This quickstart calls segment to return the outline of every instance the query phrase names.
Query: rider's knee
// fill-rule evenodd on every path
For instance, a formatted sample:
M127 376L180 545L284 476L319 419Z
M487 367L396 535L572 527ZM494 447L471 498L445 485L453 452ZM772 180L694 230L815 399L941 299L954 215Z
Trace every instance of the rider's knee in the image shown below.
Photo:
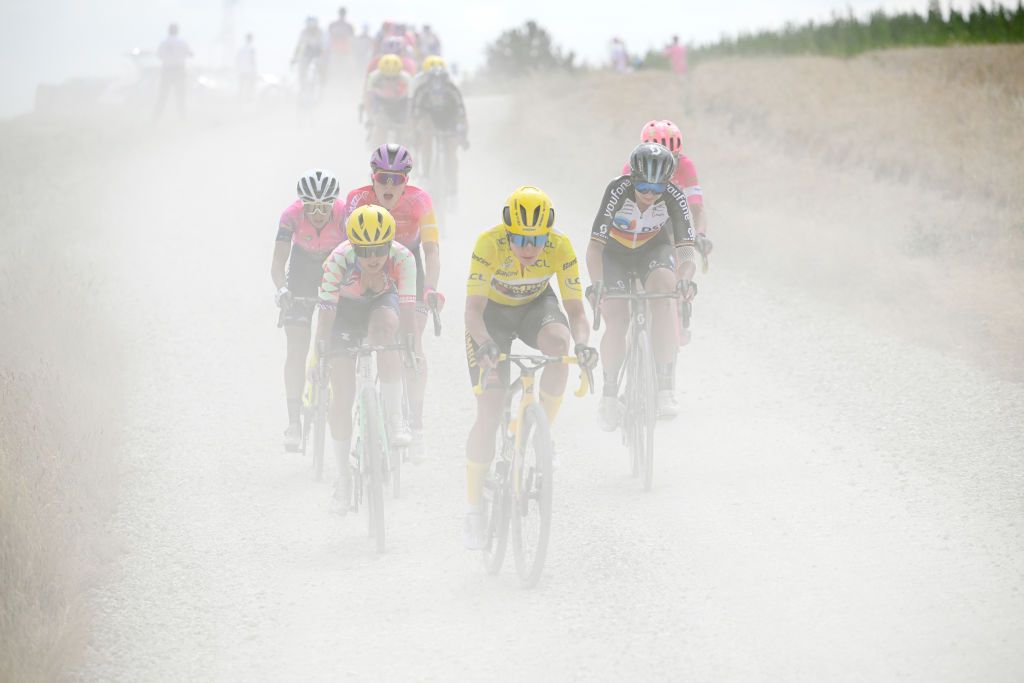
M542 328L538 334L538 345L543 354L555 356L563 356L568 354L570 339L569 329L565 325L557 324L548 324Z
M372 313L368 327L368 336L378 342L382 341L386 342L394 337L398 330L399 322L397 314L392 310L388 308L378 308Z
M645 289L650 292L670 292L674 290L675 286L675 274L670 270L666 268L655 268L649 275L645 283Z

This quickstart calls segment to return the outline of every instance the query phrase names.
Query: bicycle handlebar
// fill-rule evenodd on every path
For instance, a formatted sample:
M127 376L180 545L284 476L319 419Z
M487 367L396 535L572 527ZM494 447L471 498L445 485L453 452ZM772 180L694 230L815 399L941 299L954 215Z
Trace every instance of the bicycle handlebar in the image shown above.
M676 299L680 298L679 292L620 292L614 291L605 293L603 282L599 282L594 285L594 292L596 303L594 309L594 319L593 328L595 331L599 329L601 320L601 306L604 299L634 300Z
M515 363L523 372L532 374L546 365L560 363L568 365L579 365L577 356L551 356L540 354L513 354L499 353L495 363L506 362ZM575 390L574 395L580 397L593 392L593 370L588 368L581 368L580 383L579 387ZM486 372L481 368L478 381L474 388L474 393L479 394L483 392Z
M291 306L298 303L299 304L307 303L315 305L319 301L319 297L296 297L292 296L285 300L285 303L281 304L277 325L278 329L284 327L284 320L287 313Z
M437 297L435 293L431 293L427 297L426 305L432 316L435 337L439 337L441 333L441 325L439 313L437 309Z

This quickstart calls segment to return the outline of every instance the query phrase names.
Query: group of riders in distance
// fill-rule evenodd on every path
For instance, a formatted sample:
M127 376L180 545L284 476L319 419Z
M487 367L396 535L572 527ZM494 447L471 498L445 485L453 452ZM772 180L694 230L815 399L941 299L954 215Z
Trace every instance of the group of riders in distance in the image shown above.
M417 30L410 24L386 21L374 37L367 32L357 35L346 17L346 8L341 8L337 19L323 32L316 17L308 17L295 47L291 64L297 71L301 106L307 108L318 102L330 86L339 95L350 92L356 83L362 82L362 94L358 106L358 114L366 129L366 139L371 149L384 140L403 140L416 151L419 175L430 182L432 193L438 201L437 210L456 199L457 149L469 147L467 119L462 95L441 52L441 41L428 24Z
M654 420L675 418L679 410L674 383L677 352L687 341L697 255L706 259L711 250L701 190L693 163L682 152L682 134L672 121L656 120L643 125L640 142L600 198L585 255L591 285L582 288L576 252L568 235L556 229L556 211L544 190L526 185L513 190L495 216L501 220L477 237L468 269L465 310L465 351L470 385L476 396L476 416L467 438L467 508L463 530L464 544L500 565L508 519L512 519L517 565L534 543L533 581L542 565L550 514L552 461L548 429L559 411L571 364L579 365L584 381L600 363L603 379L598 415L601 430L620 431L649 489ZM291 452L306 449L311 382L316 367L326 368L330 396L319 396L327 427L326 443L339 465L331 499L341 515L358 506L366 468L383 468L387 476L397 465L390 450L416 461L424 459L423 411L428 369L422 339L429 317L444 309L445 298L438 288L441 267L438 220L431 192L409 183L412 171L421 172L423 158L439 158L423 141L422 131L451 130L453 141L465 143L465 109L440 55L427 55L420 70L412 56L417 47L400 24L391 24L376 39L378 56L371 58L362 107L370 121L388 120L387 126L371 126L370 182L346 193L335 174L323 168L310 169L297 180L297 199L281 213L271 271L288 345L284 373L288 418L284 447ZM367 410L356 395L358 359L375 352L378 409ZM430 111L433 92L452 93L450 118L427 116L421 130L387 127ZM353 458L376 438L366 416L380 414L381 462ZM540 515L539 533L528 544L524 525L534 512ZM601 318L606 326L598 352L589 339ZM515 338L540 354L512 355ZM502 500L497 481L509 480L509 501ZM533 404L533 372L540 372L538 402ZM405 145L386 140L413 140L413 152ZM517 410L509 400L516 393L522 398ZM521 375L514 379L509 366L517 365ZM561 301L549 282L556 277ZM310 354L314 317L317 335Z

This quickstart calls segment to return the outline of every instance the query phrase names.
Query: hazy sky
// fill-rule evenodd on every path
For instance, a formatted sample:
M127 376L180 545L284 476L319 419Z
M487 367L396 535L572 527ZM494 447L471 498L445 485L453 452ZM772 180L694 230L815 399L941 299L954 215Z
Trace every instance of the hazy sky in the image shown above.
M614 34L623 38L632 52L663 44L676 32L687 42L709 42L724 34L782 25L788 21L828 18L831 13L850 7L860 16L879 8L924 10L927 0L776 0L773 4L751 0L721 0L697 3L692 0L652 1L633 6L587 1L518 0L513 2L395 0L385 3L311 0L304 4L282 0L239 0L235 12L235 33L255 32L261 70L283 72L305 15L316 14L325 23L335 16L338 6L344 3L354 24L369 23L372 31L387 18L433 25L441 36L447 58L472 69L482 61L484 46L504 29L532 18L550 31L557 42L591 62L604 61L608 41ZM60 82L69 77L126 74L131 72L124 54L134 47L153 48L165 35L167 22L176 20L202 63L221 64L226 52L218 43L224 12L219 0L0 0L0 117L30 111L38 82Z

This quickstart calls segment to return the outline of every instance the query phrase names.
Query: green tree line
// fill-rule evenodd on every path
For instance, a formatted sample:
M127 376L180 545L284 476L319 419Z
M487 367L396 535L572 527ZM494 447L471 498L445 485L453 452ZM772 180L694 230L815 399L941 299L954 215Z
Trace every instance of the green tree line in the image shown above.
M944 13L938 0L930 0L927 13L921 14L913 11L890 14L880 10L872 13L865 19L856 18L851 11L845 16L835 15L826 23L787 24L782 30L764 31L727 38L713 44L694 48L690 56L695 60L726 56L814 54L848 57L870 50L909 46L943 46L956 44L1005 43L1024 43L1024 2L1019 0L1015 8L994 3L988 8L978 3L965 13L952 7Z

